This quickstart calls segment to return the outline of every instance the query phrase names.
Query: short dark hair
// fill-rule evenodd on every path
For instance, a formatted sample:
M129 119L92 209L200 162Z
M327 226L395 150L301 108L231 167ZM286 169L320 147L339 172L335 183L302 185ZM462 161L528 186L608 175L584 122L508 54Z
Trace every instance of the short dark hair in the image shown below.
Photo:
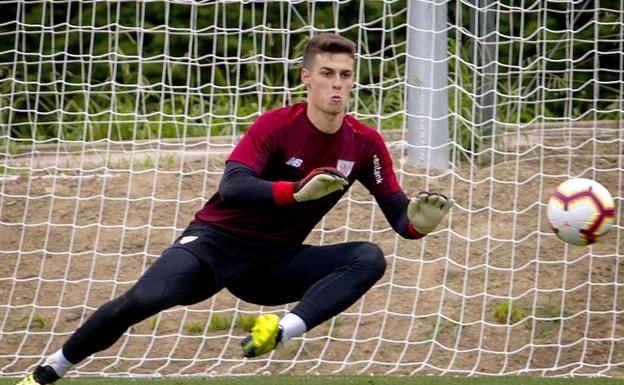
M315 36L308 42L304 50L303 57L303 67L309 69L310 69L313 64L316 55L325 53L336 54L347 54L354 58L355 58L355 54L356 46L354 42L342 36L332 33L323 33Z

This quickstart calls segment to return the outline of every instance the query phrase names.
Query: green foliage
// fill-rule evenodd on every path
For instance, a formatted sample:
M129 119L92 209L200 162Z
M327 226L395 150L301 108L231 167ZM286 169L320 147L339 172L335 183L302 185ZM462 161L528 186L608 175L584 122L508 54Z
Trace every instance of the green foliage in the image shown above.
M276 351L277 359L283 360L294 359L296 356L298 359L313 358L321 349L321 345L317 342L308 342L304 343L303 339L296 339L288 341L285 345L279 347Z
M47 327L49 323L49 320L44 316L40 314L35 314L31 321L30 320L29 329L32 330L39 330L43 329Z
M0 165L0 179L8 175L13 175L15 172L15 170L4 165Z
M0 49L0 87L0 144L6 153L15 153L18 143L109 140L114 141L241 134L260 112L303 98L305 93L299 82L299 67L295 60L300 58L312 26L320 30L336 30L359 43L358 79L351 109L361 114L365 122L380 129L404 128L405 65L407 1L400 0L391 2L210 2L199 5L190 2L24 2L6 5L5 19L24 21L18 29L9 24ZM511 38L496 46L496 75L488 74L482 59L490 54L486 44L463 30L471 28L472 4L448 2L448 25L463 27L449 30L449 92L451 137L470 157L480 154L496 145L492 138L509 124L524 124L543 117L564 117L576 120L621 119L619 55L620 15L605 8L600 12L576 12L572 21L563 11L569 11L569 5L554 3L545 5L545 12L526 12L519 23L514 12L497 12L498 35ZM480 95L490 84L495 93L493 110L479 108ZM573 45L568 44L570 27L575 29ZM271 33L257 32L258 26L269 29ZM485 122L491 112L494 123ZM370 59L371 55L389 60ZM600 56L584 53L598 51ZM572 49L574 64L569 62Z
M432 319L430 328L424 333L424 336L429 339L434 339L439 336L447 334L451 335L453 337L457 336L461 329L461 325L458 315L452 315L450 320L442 317L437 317Z
M154 331L155 330L157 329L158 325L158 317L152 317L149 322L150 322L150 330Z
M552 304L548 304L544 306L537 309L537 315L541 318L537 323L537 338L546 338L551 332L554 329L559 325L565 313L562 308L558 305Z
M240 328L245 332L251 332L251 330L257 318L257 316L250 316L241 314L237 316L236 321L236 326Z
M212 314L207 323L206 322L194 321L186 323L183 328L187 334L198 335L203 333L206 328L210 332L231 330L233 320L232 317L218 314ZM250 332L256 320L257 316L251 316L239 315L236 320L236 326L246 332Z
M341 329L341 326L345 323L344 318L343 318L339 316L335 316L324 323L327 328L327 332L329 336L333 337L337 337Z
M153 169L154 167L154 162L151 156L147 156L142 160L141 165L143 169Z
M37 313L32 316L32 318L28 316L23 318L15 325L13 327L10 331L18 331L23 330L36 331L45 329L49 325L49 321L46 317L42 315Z
M506 125L524 124L548 118L559 117L577 120L621 120L621 109L616 102L619 92L611 87L620 75L617 66L620 51L614 43L618 40L617 22L620 18L617 13L606 11L618 7L605 4L605 12L576 12L571 19L569 7L556 3L544 3L544 12L523 12L521 24L515 12L501 12L489 7L496 21L488 41L486 31L470 31L472 18L482 16L480 28L486 28L484 20L488 11L484 10L475 14L470 3L449 2L449 20L453 23L467 28L449 36L449 52L456 54L449 59L449 69L451 84L449 91L450 109L461 118L451 117L452 137L463 149L468 156L473 157L494 146L493 136L504 131ZM489 91L495 91L492 110L481 106L487 100L479 96ZM494 36L509 36L494 46ZM574 29L574 40L570 42L570 29ZM488 73L490 65L495 65L495 73ZM598 49L601 55L585 54ZM583 2L577 5L585 9L587 4ZM481 39L475 39L473 34L481 35Z
M17 60L18 65L0 65L0 105L13 107L0 110L0 122L9 123L7 135L11 138L53 142L58 141L133 140L240 134L259 112L280 106L302 96L298 65L263 59L284 57L294 60L301 57L304 45L310 35L308 24L327 29L340 28L345 36L357 41L361 37L355 25L360 12L372 29L388 22L400 27L405 22L405 2L401 1L390 4L366 2L362 13L358 2L341 4L337 15L335 5L328 3L209 3L199 7L192 4L155 1L141 3L123 2L119 3L99 2L81 5L77 3L23 3L19 11L17 7L8 8L14 19L24 19L29 30L47 29L37 34L22 34L0 41L0 52L12 52L16 39L20 41L20 53L10 58L5 54L0 62L9 63ZM363 82L377 82L389 71L397 72L397 68L387 64L370 61L358 71ZM372 32L366 36L368 51L395 49L391 42L399 43L406 37ZM267 28L292 28L293 33L235 33L240 28L248 30L264 24ZM375 105L382 96L363 94L359 106ZM283 16L287 11L309 16L307 20L294 16L287 27ZM98 33L86 33L76 28L63 28L66 24L96 29ZM394 13L393 20L383 21L383 13ZM396 129L401 123L395 120L388 124ZM292 93L284 93L278 89L294 89ZM55 60L41 60L42 54ZM230 33L215 33L217 28Z
M13 155L17 154L18 150L18 145L16 141L9 140L6 138L0 138L0 153L2 154Z
M208 327L208 331L218 331L229 330L233 321L230 317L222 316L217 314L213 314L210 319Z
M510 302L501 302L495 306L493 312L496 319L499 323L506 324L514 324L520 322L528 316L530 311L525 307L521 305L517 304L510 304Z
M205 326L205 322L193 321L184 324L183 329L187 334L192 335L199 335L203 334Z
M178 164L180 160L179 157L173 154L169 154L163 153L165 154L159 154L159 158L158 159L159 165L163 166L164 167L170 166L174 166Z

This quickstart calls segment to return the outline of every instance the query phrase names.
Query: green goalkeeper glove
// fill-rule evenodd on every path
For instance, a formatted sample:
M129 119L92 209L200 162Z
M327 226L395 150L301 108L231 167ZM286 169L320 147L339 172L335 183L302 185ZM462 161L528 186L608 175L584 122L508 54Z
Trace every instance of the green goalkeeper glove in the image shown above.
M292 204L296 202L304 202L321 198L339 190L343 190L349 183L345 176L335 168L329 167L322 167L314 169L308 175L298 182L282 181L273 182L273 196L274 200L277 205L285 205Z
M294 184L294 199L298 202L302 202L319 199L336 191L343 190L349 183L346 178L341 172L334 168L328 167L323 167L312 170L304 179Z
M417 197L410 200L407 210L408 219L416 231L424 236L434 230L455 203L453 199L437 193L421 192Z

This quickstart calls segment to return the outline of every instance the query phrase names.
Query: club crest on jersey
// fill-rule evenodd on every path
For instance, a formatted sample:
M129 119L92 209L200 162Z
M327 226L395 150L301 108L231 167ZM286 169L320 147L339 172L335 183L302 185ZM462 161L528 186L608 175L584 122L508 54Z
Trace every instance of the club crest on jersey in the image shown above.
M352 171L354 165L354 161L348 161L340 159L337 161L337 165L336 167L340 172L346 176L349 176Z

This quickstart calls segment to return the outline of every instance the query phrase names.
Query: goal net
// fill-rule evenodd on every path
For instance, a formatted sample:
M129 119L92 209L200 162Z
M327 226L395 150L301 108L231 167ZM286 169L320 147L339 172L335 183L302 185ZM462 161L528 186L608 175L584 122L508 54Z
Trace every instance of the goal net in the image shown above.
M421 0L351 1L110 1L47 1L3 1L0 28L0 375L24 375L56 349L102 304L126 291L182 230L218 185L225 159L251 122L263 111L306 98L298 77L303 45L315 32L339 32L357 43L357 79L348 112L381 132L394 158L395 171L407 195L431 189L454 197L458 204L434 233L419 241L403 240L392 231L369 193L358 183L317 226L306 242L316 244L363 240L378 243L387 257L387 273L363 298L343 313L263 358L243 360L239 345L255 316L261 313L285 314L292 306L261 307L243 302L224 291L200 304L169 309L130 328L116 344L76 365L68 375L228 375L273 373L321 373L502 375L507 374L624 376L624 233L621 220L624 191L623 62L624 11L620 1ZM594 179L606 186L616 201L616 226L596 244L588 247L567 246L552 233L544 213L552 188L572 176ZM429 167L412 160L413 150L446 156L440 167ZM426 138L442 133L442 145ZM424 64L428 75L412 76Z

